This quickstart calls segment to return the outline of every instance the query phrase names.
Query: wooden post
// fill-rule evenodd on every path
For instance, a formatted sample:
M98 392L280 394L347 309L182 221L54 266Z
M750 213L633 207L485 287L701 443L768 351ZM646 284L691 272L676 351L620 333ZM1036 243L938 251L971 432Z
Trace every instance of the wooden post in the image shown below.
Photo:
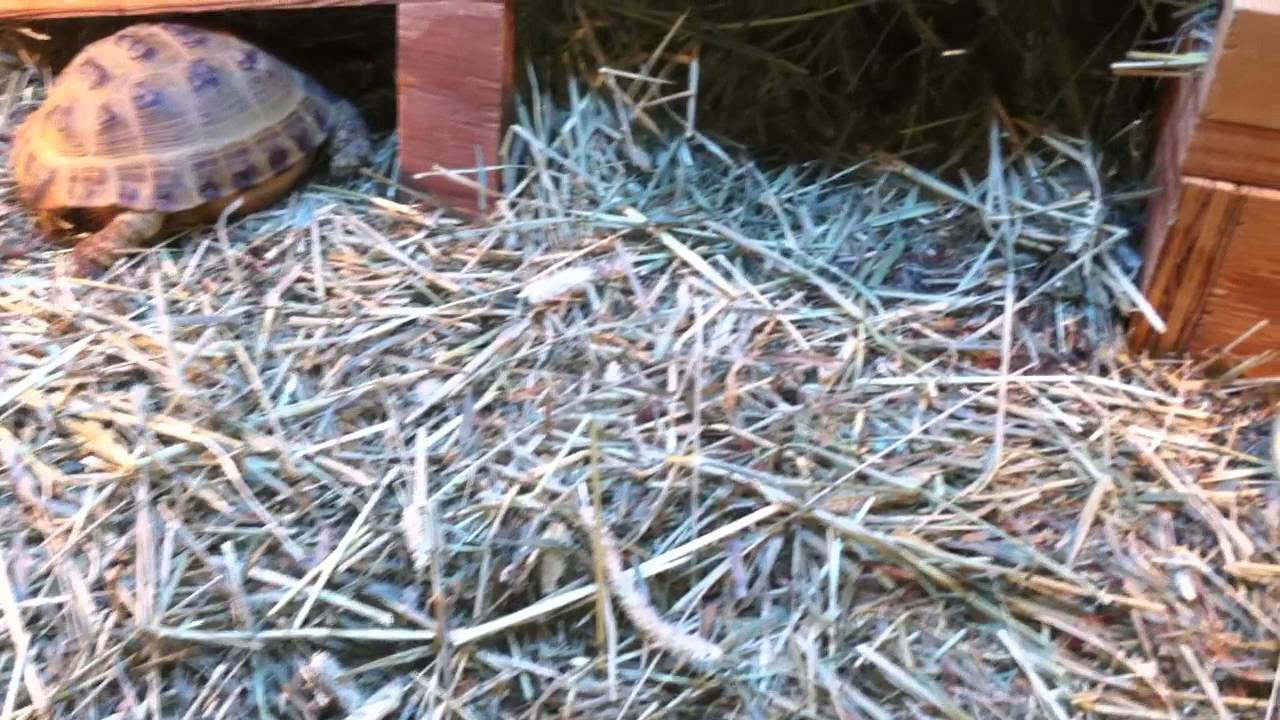
M402 4L397 8L397 74L402 180L407 185L438 195L454 207L475 210L492 206L492 199L500 190L501 171L493 169L499 162L499 148L510 113L509 102L514 76L514 0L438 0L434 2ZM415 180L415 174L436 172L436 166L456 172L462 182L438 173ZM487 188L488 197L477 186Z
M497 165L500 145L509 117L509 101L514 78L514 0L0 0L0 21L243 10L253 11L390 4L397 5L397 105L402 181L408 186L428 191L459 210L474 211L485 205L476 187L441 177L417 179L413 176L441 167L455 172L473 183L483 183L493 193L499 193L500 171L474 172L475 167Z
M1174 81L1166 98L1155 171L1159 193L1150 203L1142 289L1169 327L1161 334L1140 315L1134 315L1130 335L1131 347L1158 352L1215 353L1232 345L1227 361L1280 349L1280 72L1280 0L1226 0L1209 63L1199 76ZM1280 373L1280 356L1253 368L1250 375Z

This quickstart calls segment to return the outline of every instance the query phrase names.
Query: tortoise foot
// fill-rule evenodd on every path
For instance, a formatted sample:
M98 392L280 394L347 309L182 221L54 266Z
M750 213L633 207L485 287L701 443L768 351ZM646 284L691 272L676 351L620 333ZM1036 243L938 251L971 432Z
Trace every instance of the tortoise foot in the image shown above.
M72 278L90 280L96 280L105 275L109 265L102 263L87 253L80 252L80 248L78 247L68 255L66 267L66 275Z
M347 177L355 174L360 167L372 159L372 147L369 128L356 107L348 101L339 99L332 104L335 116L329 167L332 174L341 177Z
M38 235L29 235L25 237L0 240L0 260L4 260L24 257L46 245L47 239Z
M119 251L135 248L156 236L162 228L163 216L157 213L125 211L115 216L105 228L79 242L70 253L67 271L70 276L87 279L100 277L113 263Z

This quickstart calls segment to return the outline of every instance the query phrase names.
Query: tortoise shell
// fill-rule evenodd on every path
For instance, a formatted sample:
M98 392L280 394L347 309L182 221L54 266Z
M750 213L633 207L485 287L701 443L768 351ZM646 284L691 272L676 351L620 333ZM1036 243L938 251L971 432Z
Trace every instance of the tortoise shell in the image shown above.
M56 78L45 102L16 130L11 161L23 200L37 209L110 208L176 213L231 196L286 170L316 150L328 136L334 123L329 94L313 80L266 52L229 34L176 23L141 23L87 45Z

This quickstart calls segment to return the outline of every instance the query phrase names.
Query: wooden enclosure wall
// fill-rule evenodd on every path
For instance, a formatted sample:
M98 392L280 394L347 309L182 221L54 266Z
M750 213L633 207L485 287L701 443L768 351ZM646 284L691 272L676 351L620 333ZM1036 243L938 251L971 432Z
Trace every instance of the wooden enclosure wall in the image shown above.
M1215 353L1234 345L1226 358L1241 358L1280 349L1280 0L1226 0L1209 66L1200 75L1175 81L1169 89L1156 161L1157 195L1150 204L1142 290L1167 323L1168 329L1161 334L1140 316L1134 318L1130 339L1135 347L1161 352ZM1280 373L1280 356L1253 368L1251 375Z

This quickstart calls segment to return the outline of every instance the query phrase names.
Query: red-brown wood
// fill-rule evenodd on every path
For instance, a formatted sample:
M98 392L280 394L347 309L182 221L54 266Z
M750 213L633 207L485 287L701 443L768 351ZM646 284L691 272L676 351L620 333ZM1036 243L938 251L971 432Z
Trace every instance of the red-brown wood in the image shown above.
M405 183L442 197L455 207L475 210L491 204L474 185L481 184L491 192L498 192L501 173L495 169L472 171L466 170L497 166L502 135L509 117L509 98L514 75L514 33L513 0L455 0L401 5L397 11L399 125L403 176ZM450 169L473 184L459 182L439 174L414 180L416 174L435 172L437 166Z
M1280 236L1280 72L1280 0L1227 0L1221 16L1209 64L1203 73L1171 82L1161 117L1161 136L1155 157L1156 195L1149 204L1142 289L1167 324L1167 331L1158 334L1139 314L1133 317L1130 338L1133 348L1164 352L1212 353L1233 342L1262 320L1272 324L1237 345L1232 356L1243 357L1280 347L1280 244L1273 240ZM1255 367L1249 375L1280 372L1280 360Z
M1274 279L1280 277L1280 243L1275 242L1280 226L1280 191L1200 178L1184 178L1174 189L1174 214L1164 235L1160 257L1161 271L1154 274L1147 290L1148 299L1168 322L1167 331L1158 335L1144 322L1134 321L1134 341L1157 352L1215 353L1234 345L1226 359L1243 359L1269 351L1280 351L1280 287ZM1249 375L1280 373L1280 356L1254 367ZM1269 321L1266 326L1248 336L1259 321Z
M1205 75L1211 79L1201 87L1201 116L1216 122L1280 130L1280 76L1275 66L1280 38L1280 0L1227 0L1224 4L1211 61Z
M1161 158L1170 171L1183 175L1218 179L1267 187L1280 187L1280 73L1275 69L1280 57L1280 0L1228 0L1221 17L1207 67L1198 75L1173 81L1169 93L1174 99L1163 128L1163 142L1169 146Z
M1147 249L1147 260L1144 290L1148 300L1166 322L1167 329L1159 334L1139 315L1134 316L1130 337L1138 344L1160 353L1185 349L1203 309L1206 294L1216 274L1216 266L1230 244L1235 219L1239 214L1239 200L1234 202L1230 184L1201 179L1185 179L1175 176L1163 190L1152 210Z

